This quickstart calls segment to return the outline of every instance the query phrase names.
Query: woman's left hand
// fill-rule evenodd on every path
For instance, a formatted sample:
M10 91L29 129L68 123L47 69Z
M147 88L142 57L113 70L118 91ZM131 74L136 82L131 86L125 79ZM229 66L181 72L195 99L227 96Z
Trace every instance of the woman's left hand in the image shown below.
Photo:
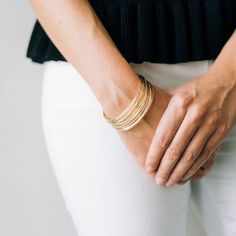
M189 81L174 88L166 90L173 95L159 123L152 141L146 160L145 167L150 167L146 170L149 172L157 171L156 178L156 182L161 185L165 184L169 186L193 176L215 151L223 139L229 132L236 122L236 77L232 67L218 62L213 64L209 70Z

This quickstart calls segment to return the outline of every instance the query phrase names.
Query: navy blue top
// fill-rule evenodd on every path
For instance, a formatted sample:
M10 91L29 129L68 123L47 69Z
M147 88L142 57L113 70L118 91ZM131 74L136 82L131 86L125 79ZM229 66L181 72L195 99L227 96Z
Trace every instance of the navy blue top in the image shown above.
M145 61L161 63L174 63L190 61L215 59L233 32L236 27L236 0L89 0L90 3L101 21L122 54L128 62L141 63ZM66 60L49 38L37 19L36 20L29 42L26 56L35 62L40 63L51 60Z

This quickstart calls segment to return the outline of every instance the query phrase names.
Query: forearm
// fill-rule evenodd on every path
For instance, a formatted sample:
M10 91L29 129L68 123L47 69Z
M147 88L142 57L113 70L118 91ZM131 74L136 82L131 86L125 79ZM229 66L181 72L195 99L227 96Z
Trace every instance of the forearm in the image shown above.
M117 114L126 107L134 96L138 85L138 79L137 75L123 57L108 34L91 6L87 0L28 0L36 13L38 19L52 41L66 59L69 62L76 68L85 80L102 106L105 112L109 114Z
M207 73L211 74L210 78L213 78L216 83L215 84L219 83L220 81L222 88L223 89L227 89L229 92L230 96L228 96L231 101L233 105L234 110L236 109L236 105L235 107L236 102L235 97L236 99L236 29L234 32L226 43L218 56L210 69ZM236 117L235 115L234 124L235 125L236 123Z
M213 72L215 77L219 78L220 81L221 79L224 83L228 81L229 82L229 86L233 86L236 85L236 30L235 30L227 42L224 46L220 53L217 57L214 63L208 72L212 73Z

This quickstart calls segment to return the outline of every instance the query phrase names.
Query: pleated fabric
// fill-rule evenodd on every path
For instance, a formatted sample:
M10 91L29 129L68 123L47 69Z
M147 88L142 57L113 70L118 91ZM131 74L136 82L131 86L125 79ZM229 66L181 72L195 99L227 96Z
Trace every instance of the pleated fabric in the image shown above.
M91 5L125 59L129 62L140 63L146 61L160 63L174 63L190 61L215 59L220 52L224 45L232 34L236 27L236 0L89 0ZM66 60L47 35L37 19L36 19L29 42L26 54L26 57L31 58L32 61L40 63L51 60L57 60L66 61Z

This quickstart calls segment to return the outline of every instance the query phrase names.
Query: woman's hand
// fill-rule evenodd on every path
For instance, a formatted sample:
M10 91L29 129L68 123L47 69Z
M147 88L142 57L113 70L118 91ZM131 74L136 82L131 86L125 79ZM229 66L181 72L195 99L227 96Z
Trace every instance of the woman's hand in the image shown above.
M154 91L154 96L153 101L150 107L145 115L137 125L131 129L127 131L122 131L116 130L121 139L128 150L132 155L140 166L144 168L146 157L151 143L156 129L161 117L165 110L172 96L167 92L153 85Z
M145 165L147 171L152 172L157 170L156 181L159 184L164 184L168 181L167 185L172 185L180 181L183 181L194 175L207 161L212 155L236 122L236 29L217 57L214 63L208 71L192 80L169 91L173 96L159 123L149 150Z
M146 165L147 171L157 171L156 178L156 182L162 185L168 181L167 185L173 185L182 179L185 180L194 174L207 160L215 151L225 137L236 122L236 78L231 67L224 68L214 65L208 71L188 82L180 85L173 89L166 90L173 95L166 110L161 118L157 128L147 156Z
M177 184L182 185L183 185L189 181L190 180L199 180L206 176L212 169L215 163L215 153L213 153L202 166L198 169L196 173L185 180L181 180L177 182ZM151 175L152 178L155 182L155 176L156 172L152 172Z
M126 146L136 160L139 165L143 168L145 164L145 159L157 126L164 111L167 105L171 98L170 93L166 93L165 90L161 90L161 89L154 86L155 94L154 99L152 105L145 116L137 126L129 131L123 132L117 131ZM179 181L178 184L182 185L191 180L195 179L200 179L207 175L212 168L215 162L214 157L214 153L199 170L193 175L184 181ZM150 176L155 182L155 176L156 172L151 172Z

